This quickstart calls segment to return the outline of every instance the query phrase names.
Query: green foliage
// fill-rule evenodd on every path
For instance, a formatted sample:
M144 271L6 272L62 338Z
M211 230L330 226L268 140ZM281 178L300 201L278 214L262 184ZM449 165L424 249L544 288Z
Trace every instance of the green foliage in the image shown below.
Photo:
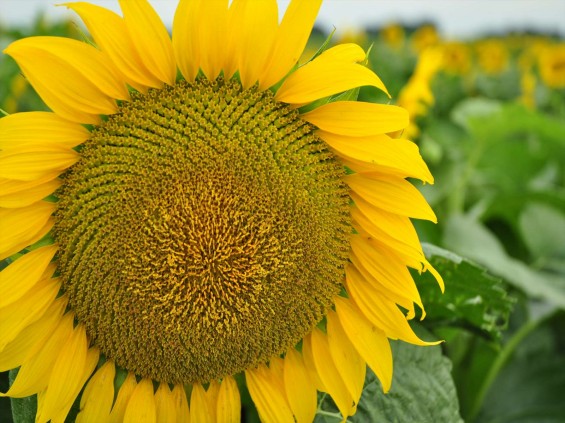
M477 313L488 316L488 310L457 305L456 310L464 316L443 321L435 316L444 317L448 312L439 304L430 283L419 285L425 304L429 304L427 324L446 340L443 350L454 366L452 372L460 403L462 417L467 422L509 423L514 422L561 422L565 413L563 406L565 352L562 329L565 299L565 123L558 113L565 105L564 95L549 107L530 109L489 88L483 79L483 97L470 97L460 92L459 99L446 83L436 80L435 92L437 104L422 121L420 143L423 156L428 155L437 184L422 190L439 215L439 225L417 224L423 237L487 269L488 274L502 278L504 283L493 281L493 301L515 299L514 311L510 302L500 309L493 334L465 321ZM468 278L451 278L449 269L443 271L447 286L445 297L450 298L450 288L463 297L469 283L480 290L482 283L477 271L467 270ZM508 295L500 297L494 294L502 288Z
M565 415L565 403L562 396L565 391L565 357L557 351L555 340L565 321L565 315L561 313L538 323L523 339L516 348L513 355L499 373L485 396L483 406L476 420L487 423L537 423L542 422L553 423L562 422Z
M488 274L485 269L455 254L429 244L424 244L424 249L427 258L430 262L442 276L446 285L445 293L441 293L433 276L428 271L421 274L413 273L422 297L426 299L425 303L426 311L426 326L434 328L443 327L462 328L492 340L499 340L501 336L501 331L506 328L510 312L514 304L514 299L509 296L505 287L499 278L495 278Z

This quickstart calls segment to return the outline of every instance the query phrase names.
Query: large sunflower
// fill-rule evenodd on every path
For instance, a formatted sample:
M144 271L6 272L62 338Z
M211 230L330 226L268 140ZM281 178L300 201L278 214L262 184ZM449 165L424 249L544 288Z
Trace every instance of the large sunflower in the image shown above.
M387 91L379 78L362 64L367 54L353 43L330 48L303 66L297 67L321 2L293 0L279 25L276 0L181 1L175 14L172 37L146 0L120 0L123 17L97 6L82 2L66 4L82 18L93 39L93 44L55 37L32 37L14 42L6 49L52 112L17 113L0 119L0 186L1 226L0 258L11 262L0 274L0 371L20 367L16 380L5 395L17 398L38 394L37 422L63 422L81 390L79 422L234 422L240 419L239 383L245 382L262 419L267 422L312 422L319 390L330 394L344 417L355 413L368 363L387 391L392 383L392 359L388 338L424 345L407 324L422 302L407 267L433 271L425 259L410 218L435 219L433 211L406 177L434 182L414 143L386 136L408 126L407 112L400 107L352 101L336 95L366 84Z

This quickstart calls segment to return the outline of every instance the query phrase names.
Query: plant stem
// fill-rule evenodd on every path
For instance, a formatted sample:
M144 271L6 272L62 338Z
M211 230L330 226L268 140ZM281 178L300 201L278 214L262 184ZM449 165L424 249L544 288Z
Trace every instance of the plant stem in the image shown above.
M493 362L479 390L475 401L468 416L468 421L475 421L476 418L482 407L485 398L492 384L519 344L532 332L544 322L553 316L554 312L540 319L530 321L519 329L509 340Z

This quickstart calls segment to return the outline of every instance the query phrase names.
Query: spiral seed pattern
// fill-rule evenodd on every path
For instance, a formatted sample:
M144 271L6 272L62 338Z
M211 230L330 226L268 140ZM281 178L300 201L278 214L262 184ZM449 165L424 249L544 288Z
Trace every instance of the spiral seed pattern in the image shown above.
M349 248L350 223L348 190L342 181L343 167L316 135L314 127L301 119L297 110L276 101L270 91L243 90L238 81L208 81L203 79L191 84L186 82L136 95L93 131L90 138L81 148L81 160L66 173L58 195L55 236L60 249L58 259L63 288L79 321L85 324L91 342L120 366L139 375L171 383L207 382L257 365L300 341L322 318L341 286Z

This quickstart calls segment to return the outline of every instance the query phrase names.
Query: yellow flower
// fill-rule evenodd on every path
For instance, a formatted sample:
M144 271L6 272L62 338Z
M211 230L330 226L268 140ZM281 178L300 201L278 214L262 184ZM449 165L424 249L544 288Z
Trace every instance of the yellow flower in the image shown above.
M509 60L509 53L507 48L502 41L494 39L487 40L483 40L476 45L477 59L479 65L485 73L493 75L499 74L507 69Z
M418 53L425 51L429 47L437 45L440 41L440 37L434 25L428 24L427 25L423 25L416 30L412 36L411 41L412 46L414 50Z
M524 70L521 75L520 82L521 90L521 94L519 98L519 101L526 106L531 109L535 109L536 105L536 101L535 94L537 84L537 80L533 72L531 71Z
M435 101L431 87L432 82L442 63L443 51L440 47L429 47L420 54L416 67L413 74L400 92L398 100L398 106L405 108L408 112L411 119L409 126L402 132L402 137L407 138L413 138L419 135L420 131L413 119L417 117L426 115L429 107L433 105Z
M405 38L405 33L403 28L401 25L394 23L387 25L380 29L379 34L386 44L392 48L397 49L401 48L404 42Z
M443 54L442 69L449 73L459 75L464 75L468 74L471 68L471 55L468 46L460 42L447 42L442 44Z
M560 43L562 44L550 45L543 49L539 55L538 64L540 75L543 82L550 88L565 88L565 43Z
M385 135L408 126L407 112L400 107L351 101L314 102L366 84L387 91L378 76L361 64L367 54L355 44L337 45L298 69L294 67L307 41L321 1L292 0L279 26L276 1L180 1L174 18L172 38L148 2L120 0L123 16L84 2L66 4L82 18L96 45L58 37L34 37L16 41L5 50L53 112L16 113L0 119L0 258L12 261L0 274L0 371L20 367L16 380L4 396L21 397L38 394L37 422L63 421L82 388L78 421L109 422L235 422L240 420L240 396L234 375L242 375L263 421L312 421L316 411L316 389L330 394L344 417L355 413L368 363L388 392L392 377L392 358L388 338L425 346L406 321L423 305L407 267L434 272L425 259L410 218L435 220L434 213L407 177L434 182L414 143Z

